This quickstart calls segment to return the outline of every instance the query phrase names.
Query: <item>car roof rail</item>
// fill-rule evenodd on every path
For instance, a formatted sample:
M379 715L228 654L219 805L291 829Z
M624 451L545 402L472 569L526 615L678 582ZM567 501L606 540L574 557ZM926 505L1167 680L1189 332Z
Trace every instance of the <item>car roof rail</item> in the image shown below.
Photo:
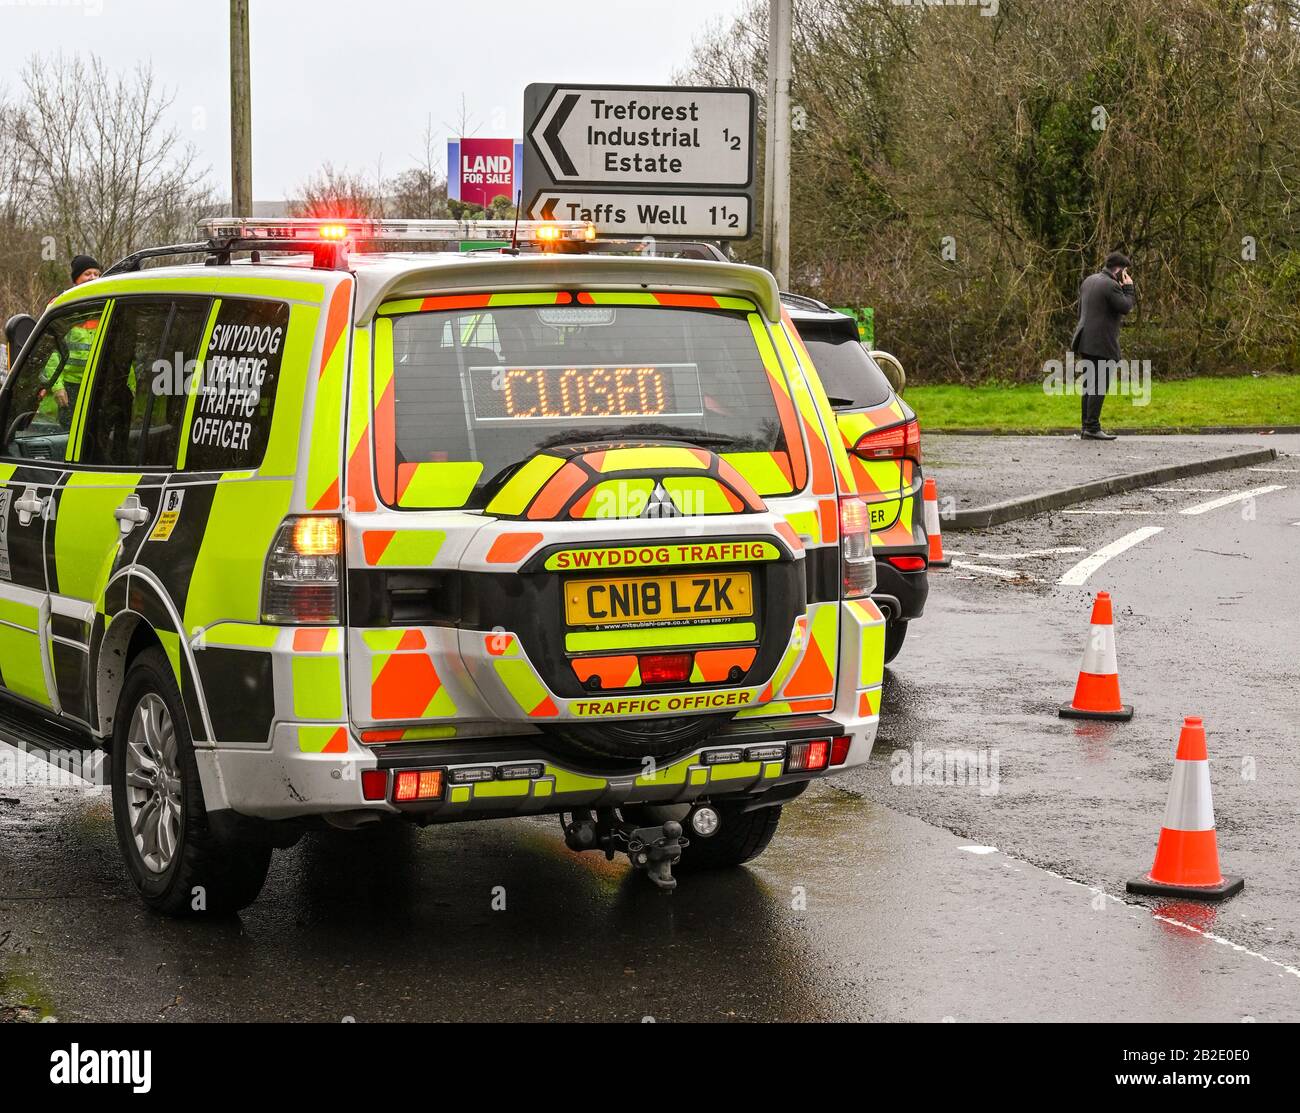
M781 301L792 307L818 312L830 313L837 312L822 302L809 296L796 294L788 292L781 292L780 297Z
M299 254L311 253L314 268L331 270L346 269L346 244L335 240L313 239L299 239L292 242L271 242L261 239L231 238L153 247L139 250L116 262L103 272L102 277L138 272L147 260L172 256L203 255L207 265L229 265L233 253L246 251L257 253L266 251L287 252Z
M514 253L522 245L555 252L595 241L595 226L580 221L490 220L421 220L366 218L266 218L218 217L200 222L199 228L209 236L206 241L151 247L132 253L109 267L104 276L136 272L149 259L181 255L204 255L208 265L229 265L232 253L268 251L311 255L315 269L347 270L349 254L360 243L391 242L441 243L459 248L463 242L498 245Z

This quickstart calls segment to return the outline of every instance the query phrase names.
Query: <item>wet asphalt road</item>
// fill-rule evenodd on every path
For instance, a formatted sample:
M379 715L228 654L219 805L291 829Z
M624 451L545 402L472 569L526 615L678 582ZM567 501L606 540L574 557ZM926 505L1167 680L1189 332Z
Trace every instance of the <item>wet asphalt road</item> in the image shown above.
M623 862L567 853L554 824L533 819L369 838L318 835L279 855L262 898L239 918L219 923L168 922L145 912L128 892L118 866L107 807L79 795L28 790L27 821L5 820L0 922L8 1004L23 998L65 1021L354 1020L834 1020L1269 1019L1300 1016L1300 981L1262 954L1245 953L1205 935L1214 923L1200 909L1169 905L1154 915L855 795L824 785L792 807L775 844L752 868L684 881L672 897L654 891ZM506 910L491 911L494 886L505 888Z
M1235 491L1277 483L1286 489L1257 497L1251 519L1238 504L1190 517L1177 511L1220 494L1148 490L1086 507L1139 514L1056 514L947 540L980 567L1010 569L1015 579L956 569L935 575L929 610L888 675L882 736L869 767L818 786L789 808L772 848L748 869L685 879L672 897L656 893L620 861L567 852L553 818L363 835L315 835L277 856L262 898L239 918L217 923L166 922L145 912L130 893L116 851L107 796L34 784L0 790L0 1015L46 1011L65 1020L617 1020L1188 1020L1300 1020L1300 758L1300 637L1300 458L1284 457L1273 472L1234 472L1168 486ZM1245 893L1222 906L1123 899L1123 880L1149 868L1182 715L1206 716L1222 861L1248 880ZM1058 720L1055 707L1070 697L1086 633L1090 591L1104 587L1115 596L1122 691L1138 712L1129 725L1085 725ZM893 783L913 750L997 749L997 786L912 786ZM1080 557L1144 524L1164 531L1105 565L1081 588L1053 582ZM1012 555L1062 546L1085 552L1021 558ZM504 888L506 909L492 910L494 887Z
M1179 728L1187 714L1205 717L1221 859L1224 869L1247 877L1246 893L1212 911L1213 930L1292 966L1300 966L1300 536L1300 442L1276 438L1285 454L1273 464L1165 485L980 532L949 534L946 547L961 554L957 567L934 575L929 611L887 677L885 718L871 766L843 781L870 798L1112 892L1148 866L1161 820ZM1104 588L1113 596L1122 696L1136 711L1127 725L1058 720L1056 706L1069 701L1087 634L1091 594ZM997 747L1001 791L985 797L964 790L896 785L891 779L900 751L918 742L926 748ZM1081 587L1056 583L1069 568L1102 546L1144 526L1162 530L1104 565ZM1181 511L1241 491L1270 486L1284 488L1192 516ZM1079 548L1078 553L1020 556L1055 548Z

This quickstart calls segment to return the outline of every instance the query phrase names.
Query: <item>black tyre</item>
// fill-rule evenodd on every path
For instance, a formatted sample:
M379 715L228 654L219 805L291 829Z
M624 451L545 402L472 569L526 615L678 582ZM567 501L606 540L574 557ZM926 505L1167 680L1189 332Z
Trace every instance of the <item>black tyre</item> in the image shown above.
M686 871L720 869L737 866L755 858L765 850L775 834L781 817L782 806L774 805L743 813L737 805L715 804L721 820L716 834L706 838L688 832L689 844L683 851L678 868Z
M120 848L130 876L145 903L153 910L173 916L230 914L250 904L259 894L269 867L271 846L220 839L210 830L191 739L172 669L161 648L153 647L141 653L130 667L118 703L112 740L111 771L114 823Z
M646 757L659 759L672 757L689 749L705 739L729 720L731 715L711 715L632 721L612 721L598 725L557 725L546 728L558 747L573 755L606 763L636 764Z
M884 652L884 659L886 663L891 662L901 650L907 633L908 623L904 621L893 620L886 624Z

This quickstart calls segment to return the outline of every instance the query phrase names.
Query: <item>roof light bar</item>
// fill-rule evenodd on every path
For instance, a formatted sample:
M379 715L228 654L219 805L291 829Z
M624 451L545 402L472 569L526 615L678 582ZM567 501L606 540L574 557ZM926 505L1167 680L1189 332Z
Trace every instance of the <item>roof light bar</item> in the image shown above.
M286 242L332 240L357 242L361 241L454 242L469 240L511 242L517 224L513 220L456 220L255 218L222 217L200 222L199 229L213 240L260 240ZM579 221L548 221L520 220L517 226L519 241L545 243L594 241L595 226Z

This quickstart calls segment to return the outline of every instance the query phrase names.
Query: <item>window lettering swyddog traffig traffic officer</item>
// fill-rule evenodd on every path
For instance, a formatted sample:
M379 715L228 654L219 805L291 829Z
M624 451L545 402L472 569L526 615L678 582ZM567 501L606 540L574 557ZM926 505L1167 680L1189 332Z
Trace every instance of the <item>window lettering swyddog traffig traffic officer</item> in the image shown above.
M706 803L728 837L664 843L702 865L731 866L763 850L782 808L813 778L867 761L879 719L884 618L875 605L868 519L823 387L785 316L771 275L737 263L673 260L674 266L586 246L585 226L550 226L585 253L331 255L331 266L222 265L238 251L311 250L313 224L236 221L211 265L127 269L54 301L0 394L0 556L0 699L35 723L51 721L109 752L116 832L129 875L148 905L174 915L214 914L246 906L263 886L273 846L290 844L313 816L350 828L373 820L440 822L548 812L564 817L571 845L587 846L570 822L592 811L617 828L623 807L663 805L682 817ZM38 414L30 401L70 322L100 320L67 426ZM512 415L488 386L498 369L519 368L546 385L546 406L525 398ZM139 352L167 352L196 371L187 390L155 393ZM382 238L460 241L455 222L387 223Z

